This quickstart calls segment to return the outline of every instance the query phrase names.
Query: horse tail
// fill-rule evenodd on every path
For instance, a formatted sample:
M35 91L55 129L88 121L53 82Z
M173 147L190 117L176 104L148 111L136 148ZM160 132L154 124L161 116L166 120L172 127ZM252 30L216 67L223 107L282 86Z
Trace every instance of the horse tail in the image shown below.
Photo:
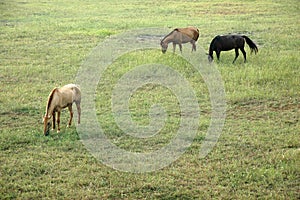
M193 38L196 42L198 40L199 36L199 29L197 27L194 35L194 38Z
M196 41L198 40L199 36L199 29L195 27L188 27L191 29L192 33L192 34L191 38Z
M75 102L79 102L80 104L81 100L81 91L79 86L78 85L74 85L76 86L72 89L75 90L76 95L75 96Z
M246 41L246 42L249 46L251 50L251 54L254 50L255 54L258 52L258 49L255 43L248 37L244 35L242 36Z

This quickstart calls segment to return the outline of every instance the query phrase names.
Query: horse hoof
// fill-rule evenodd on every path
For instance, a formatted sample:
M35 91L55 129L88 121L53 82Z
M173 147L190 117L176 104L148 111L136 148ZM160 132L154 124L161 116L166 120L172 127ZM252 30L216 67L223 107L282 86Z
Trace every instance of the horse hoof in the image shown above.
M60 130L57 130L57 133L60 133Z

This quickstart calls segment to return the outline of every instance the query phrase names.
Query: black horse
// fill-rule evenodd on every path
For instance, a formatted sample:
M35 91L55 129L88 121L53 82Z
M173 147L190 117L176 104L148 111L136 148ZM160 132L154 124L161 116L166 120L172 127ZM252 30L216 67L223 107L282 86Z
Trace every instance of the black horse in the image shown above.
M221 51L226 51L230 50L235 49L235 53L236 55L234 61L233 59L233 63L235 62L239 55L239 50L238 52L239 48L243 54L244 58L244 62L246 62L246 53L244 49L245 44L245 40L249 46L251 50L251 54L254 50L255 54L259 51L255 43L245 35L226 35L222 36L218 35L212 41L210 45L208 57L208 59L211 63L213 59L213 51L215 51L218 59L219 61Z

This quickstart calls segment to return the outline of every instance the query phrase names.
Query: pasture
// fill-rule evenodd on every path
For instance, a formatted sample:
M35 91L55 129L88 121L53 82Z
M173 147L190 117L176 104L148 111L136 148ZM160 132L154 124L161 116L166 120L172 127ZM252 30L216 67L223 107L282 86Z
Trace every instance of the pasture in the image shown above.
M95 1L11 1L5 0L0 3L0 148L0 199L300 199L300 134L300 68L300 27L300 2L296 0L252 0L156 1L125 0ZM115 123L110 108L112 91L115 83L121 76L138 65L156 62L167 64L183 75L193 88L200 106L201 114L199 121L200 125L192 144L179 159L164 168L148 173L132 173L115 170L105 165L93 157L81 142L75 126L67 129L68 111L64 110L61 116L61 133L51 132L49 136L44 137L42 119L49 93L53 88L75 82L78 71L92 50L108 37L127 31L140 28L162 27L170 31L174 28L190 26L196 26L200 32L196 54L208 53L209 44L216 35L233 33L244 34L251 38L258 46L258 55L250 54L250 50L246 44L247 62L244 63L241 54L233 65L234 51L222 52L219 62L215 59L214 64L221 73L226 93L226 119L222 133L216 145L205 158L199 158L199 151L210 122L211 110L207 88L201 76L169 48L166 54L153 50L130 53L119 58L104 72L97 87L95 102L98 119L102 125L106 135L116 145L126 150L136 152L146 152L156 150L167 144L174 135L180 119L180 112L177 100L170 90L155 84L146 85L138 89L131 99L130 106L132 117L138 124L149 125L149 109L153 103L159 103L165 108L167 115L165 126L159 135L146 140L129 138ZM191 44L183 44L183 51L191 51Z

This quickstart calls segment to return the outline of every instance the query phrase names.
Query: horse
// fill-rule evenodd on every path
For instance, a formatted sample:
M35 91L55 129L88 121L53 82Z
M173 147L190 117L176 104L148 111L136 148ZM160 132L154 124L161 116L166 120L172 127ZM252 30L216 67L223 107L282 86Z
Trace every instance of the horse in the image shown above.
M209 62L213 62L213 51L215 51L217 56L218 61L219 60L221 51L228 51L234 49L235 49L235 60L234 58L233 63L235 62L239 55L239 48L243 54L244 58L244 62L246 62L246 53L244 49L245 44L245 40L246 42L250 48L251 50L251 54L254 50L255 54L259 51L255 43L248 37L244 35L236 35L228 34L230 35L217 36L211 41L209 49L208 58Z
M178 44L180 49L180 52L182 52L182 44L190 42L192 45L192 51L196 51L196 44L195 44L198 39L199 35L199 30L195 27L189 27L185 28L176 28L162 39L160 44L162 48L162 53L164 53L167 51L168 45L168 44L172 42L173 44L173 52L175 52L176 44Z
M52 128L54 131L55 127L55 114L57 111L57 133L61 132L60 131L60 118L61 110L67 107L70 113L70 117L67 128L68 127L72 125L71 124L73 116L72 106L75 101L75 103L77 108L78 116L78 124L80 124L80 118L81 110L80 106L81 98L81 92L78 86L74 84L69 84L59 88L55 88L50 92L47 103L46 108L46 113L44 117L43 116L44 130L44 134L46 137L49 133L50 123L49 119L53 118Z

